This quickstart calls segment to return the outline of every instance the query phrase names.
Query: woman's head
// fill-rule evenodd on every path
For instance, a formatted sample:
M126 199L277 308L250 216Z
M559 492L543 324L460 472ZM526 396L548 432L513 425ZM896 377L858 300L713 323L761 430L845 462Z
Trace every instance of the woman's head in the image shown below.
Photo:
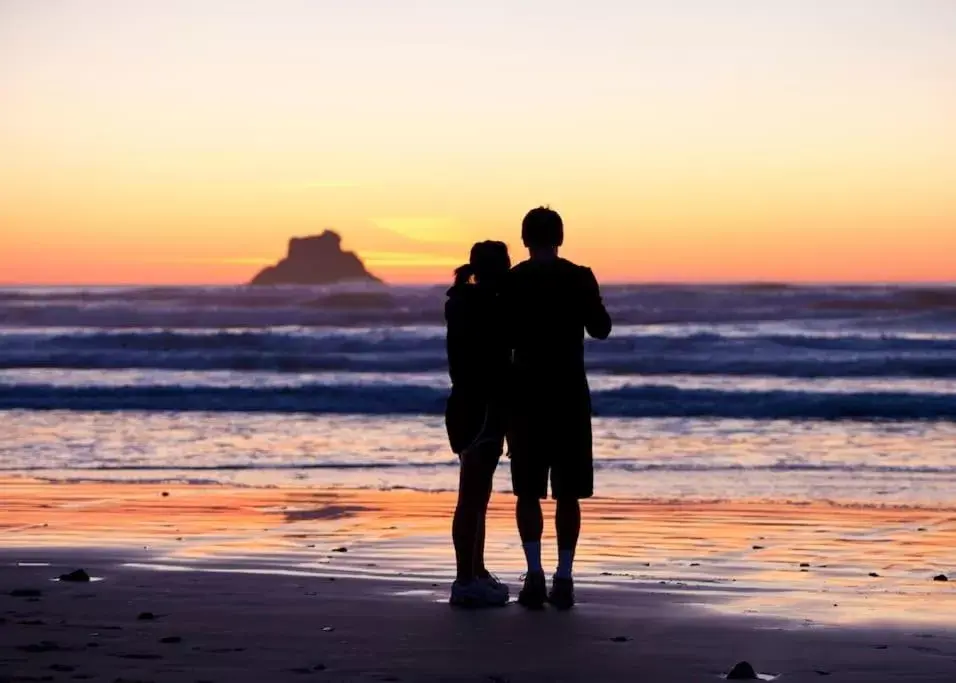
M507 245L499 241L484 241L474 244L471 250L469 262L458 268L455 272L455 278L456 284L465 284L473 279L478 283L494 283L510 270L511 263Z

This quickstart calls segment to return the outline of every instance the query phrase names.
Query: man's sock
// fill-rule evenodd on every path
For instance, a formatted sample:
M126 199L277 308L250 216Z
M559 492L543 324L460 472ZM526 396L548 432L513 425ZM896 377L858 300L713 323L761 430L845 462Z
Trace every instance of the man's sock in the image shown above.
M572 577L574 550L565 550L559 549L558 556L558 566L554 577L568 579Z
M541 543L540 542L531 542L523 543L523 548L526 558L528 573L542 572L541 553Z

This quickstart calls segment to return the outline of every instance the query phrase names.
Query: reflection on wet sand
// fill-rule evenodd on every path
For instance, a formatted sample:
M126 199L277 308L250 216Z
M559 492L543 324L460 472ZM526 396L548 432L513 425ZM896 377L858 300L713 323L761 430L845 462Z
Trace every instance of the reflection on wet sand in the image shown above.
M586 533L576 562L582 586L668 591L724 609L832 623L897 620L956 625L956 594L952 583L932 580L956 569L956 511L917 509L759 503L674 503L595 499L586 503ZM40 549L111 548L135 562L156 567L222 569L262 572L302 572L334 576L449 579L453 565L448 535L453 495L407 491L327 490L284 488L246 488L212 485L97 483L53 483L23 479L2 480L0 547ZM510 496L499 495L491 505L488 554L502 578L515 584L522 567L521 551L513 526Z

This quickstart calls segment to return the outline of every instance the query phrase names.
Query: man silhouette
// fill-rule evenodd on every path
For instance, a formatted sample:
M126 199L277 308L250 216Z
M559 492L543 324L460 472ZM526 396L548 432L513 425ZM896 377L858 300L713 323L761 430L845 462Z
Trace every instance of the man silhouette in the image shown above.
M516 520L527 562L526 580L517 600L527 608L542 608L546 600L559 609L570 609L574 603L572 565L581 525L580 500L593 496L591 401L583 359L584 333L601 340L608 337L613 325L601 298L599 286L591 270L557 256L565 233L561 216L550 208L542 207L531 210L522 222L522 239L529 252L529 259L513 267L503 294L514 357L514 378L512 424L509 434L513 490L516 497ZM541 563L542 511L540 500L547 498L549 477L552 497L557 501L555 519L558 547L558 564L549 595Z

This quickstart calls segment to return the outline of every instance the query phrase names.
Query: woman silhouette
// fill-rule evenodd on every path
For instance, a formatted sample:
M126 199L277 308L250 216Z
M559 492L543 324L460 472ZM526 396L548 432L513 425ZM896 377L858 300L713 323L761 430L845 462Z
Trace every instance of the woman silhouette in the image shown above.
M507 247L503 242L485 241L472 246L469 262L456 270L454 285L449 289L445 310L447 329L447 352L452 388L446 411L446 425L451 447L460 459L459 490L452 531L457 568L450 600L451 605L470 607L499 606L508 603L509 589L488 571L484 562L485 524L494 473L504 448L507 415L506 400L511 362L511 352L504 333L504 316L499 294L511 265Z

